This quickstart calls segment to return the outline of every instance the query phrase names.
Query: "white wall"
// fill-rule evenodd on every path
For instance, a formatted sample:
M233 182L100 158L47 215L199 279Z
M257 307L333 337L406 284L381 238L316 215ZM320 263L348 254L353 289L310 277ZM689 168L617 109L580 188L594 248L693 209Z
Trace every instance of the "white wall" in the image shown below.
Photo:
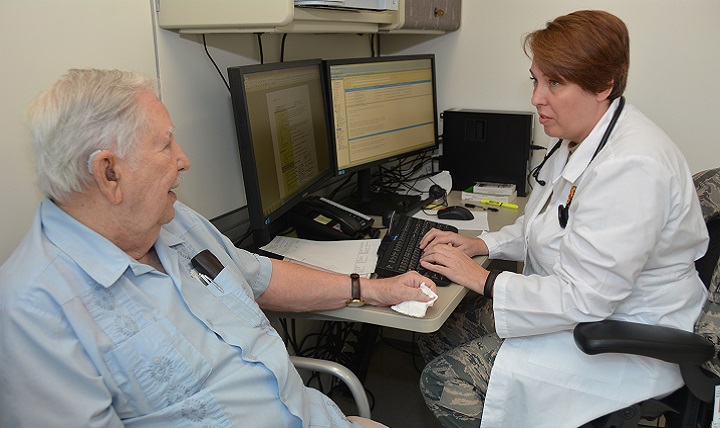
M30 225L33 213L40 196L33 183L34 174L29 143L22 116L29 101L70 67L96 67L130 69L160 75L164 100L177 127L177 138L193 162L178 192L181 199L210 218L238 208L245 203L228 91L206 55L199 36L183 36L154 27L153 0L3 0L0 4L0 51L4 57L0 88L0 149L0 191L3 199L0 227L0 262L6 259ZM627 99L664 128L682 149L693 171L720 165L720 151L714 134L718 109L712 102L720 100L720 80L714 76L720 65L720 3L716 0L544 0L464 0L461 31L442 36L394 35L382 36L382 54L431 52L437 55L439 109L465 108L530 111L529 61L521 51L521 37L556 16L581 8L603 8L618 15L627 23L631 34L631 67ZM298 35L292 34L287 37L285 58L370 56L369 35ZM260 59L255 35L208 35L208 48L223 72L227 66L255 63ZM280 35L266 35L262 37L266 63L279 60ZM535 143L547 146L548 140L537 126Z
M693 172L720 165L720 154L717 117L720 112L717 102L720 97L720 79L713 77L720 66L720 3L716 0L602 0L548 0L540 1L518 0L464 0L461 30L438 38L386 38L384 45L389 49L407 52L434 52L437 56L439 83L439 109L454 107L497 110L534 111L530 103L531 89L528 70L531 63L522 50L522 36L529 32L544 27L545 22L557 16L581 9L604 9L619 16L628 26L631 42L631 63L626 99L665 130L682 150ZM542 131L542 126L535 126L535 143L545 146L551 141Z
M28 133L24 125L24 112L31 100L69 69L89 67L129 69L156 75L151 0L83 0L61 1L39 0L1 0L0 5L0 53L2 57L2 70L0 74L0 151L0 187L2 218L0 222L0 263L7 258L31 225L35 208L42 197L34 184L34 169Z

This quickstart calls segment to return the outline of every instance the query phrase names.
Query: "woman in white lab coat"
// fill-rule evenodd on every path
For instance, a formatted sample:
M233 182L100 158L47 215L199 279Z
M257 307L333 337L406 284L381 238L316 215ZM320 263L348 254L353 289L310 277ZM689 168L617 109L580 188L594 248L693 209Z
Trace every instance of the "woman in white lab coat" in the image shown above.
M547 135L560 139L534 176L538 183L530 195L524 214L511 226L473 238L433 230L422 239L423 267L440 273L475 292L437 333L423 338L421 346L429 362L422 374L421 387L427 404L445 426L476 427L574 427L647 398L664 395L683 385L677 366L644 357L616 354L587 356L574 345L572 330L577 323L611 318L692 330L707 293L695 270L693 262L707 250L707 234L689 169L682 155L666 134L622 98L627 78L629 59L629 39L624 22L607 12L581 11L557 18L525 39L525 50L532 59L530 73L533 86L532 102ZM524 273L487 271L471 260L476 255L524 262Z

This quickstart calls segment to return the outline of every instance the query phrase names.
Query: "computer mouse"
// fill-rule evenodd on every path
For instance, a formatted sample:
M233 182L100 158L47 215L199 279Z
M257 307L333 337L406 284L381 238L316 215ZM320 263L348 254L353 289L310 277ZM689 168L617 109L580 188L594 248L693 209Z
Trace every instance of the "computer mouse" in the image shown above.
M461 206L450 206L439 210L437 215L439 219L469 220L475 219L472 212L466 208Z

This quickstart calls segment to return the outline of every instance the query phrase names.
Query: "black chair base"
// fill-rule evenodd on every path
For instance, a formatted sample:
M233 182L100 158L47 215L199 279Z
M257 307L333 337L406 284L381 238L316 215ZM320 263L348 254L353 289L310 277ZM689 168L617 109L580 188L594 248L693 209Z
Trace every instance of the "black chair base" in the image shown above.
M676 411L673 407L660 400L651 399L633 405L596 419L579 428L634 428L638 427L640 420L654 420L663 415Z

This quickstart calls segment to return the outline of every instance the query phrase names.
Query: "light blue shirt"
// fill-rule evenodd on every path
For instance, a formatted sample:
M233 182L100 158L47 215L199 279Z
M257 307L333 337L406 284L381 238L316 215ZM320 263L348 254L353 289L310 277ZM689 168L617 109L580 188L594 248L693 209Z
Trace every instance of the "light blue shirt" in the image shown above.
M15 252L0 269L0 426L106 427L110 426L157 427L344 427L353 426L331 400L314 389L306 388L290 361L284 343L255 302L268 286L272 267L270 260L238 249L208 221L181 203L175 203L175 219L163 227L154 248L168 274L136 261L106 239L75 220L46 198L38 207L33 226ZM207 248L226 266L215 280L219 287L206 286L192 275L190 257Z

